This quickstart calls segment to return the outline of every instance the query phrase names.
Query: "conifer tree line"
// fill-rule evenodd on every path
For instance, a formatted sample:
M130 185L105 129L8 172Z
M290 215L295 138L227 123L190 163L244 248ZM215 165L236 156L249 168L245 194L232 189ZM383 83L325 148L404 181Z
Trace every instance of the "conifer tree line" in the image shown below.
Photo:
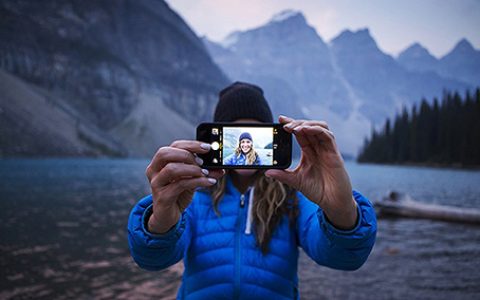
M424 98L418 106L414 104L410 111L405 108L391 120L387 119L382 129L378 132L372 128L371 137L366 139L362 150L358 158L358 162L389 163L421 163L437 165L480 166L480 87L472 94L467 91L463 98L459 93L444 92L441 101L436 98L430 103Z

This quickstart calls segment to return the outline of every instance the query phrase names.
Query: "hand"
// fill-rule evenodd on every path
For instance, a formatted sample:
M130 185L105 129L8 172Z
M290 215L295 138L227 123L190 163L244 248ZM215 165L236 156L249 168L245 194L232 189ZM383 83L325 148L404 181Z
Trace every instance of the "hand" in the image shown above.
M168 231L171 227L177 223L183 210L186 209L192 200L195 188L212 186L225 173L224 170L213 170L209 171L200 167L203 162L195 153L206 153L211 149L209 144L196 141L183 140L174 142L168 147L163 147L158 150L146 170L146 175L149 180L152 192L153 204L153 212L148 222L149 231L153 233L163 233Z
M285 130L294 134L302 150L300 164L293 170L268 170L265 175L276 179L300 191L309 199L321 207L329 220L335 226L340 229L348 229L353 228L357 220L357 212L356 201L353 199L351 183L348 175L344 167L344 163L335 141L334 135L329 129L327 123L323 121L305 120L296 120L284 116L280 116L278 121L284 125Z

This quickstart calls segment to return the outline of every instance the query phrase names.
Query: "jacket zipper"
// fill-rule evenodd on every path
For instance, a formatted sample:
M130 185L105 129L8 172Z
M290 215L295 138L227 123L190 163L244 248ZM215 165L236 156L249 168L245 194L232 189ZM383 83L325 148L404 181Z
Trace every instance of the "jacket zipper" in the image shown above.
M235 272L234 295L234 299L239 299L240 285L240 278L241 274L240 270L241 264L241 243L242 229L244 226L244 220L245 194L240 195L240 205L238 217L238 222L236 230L235 254Z

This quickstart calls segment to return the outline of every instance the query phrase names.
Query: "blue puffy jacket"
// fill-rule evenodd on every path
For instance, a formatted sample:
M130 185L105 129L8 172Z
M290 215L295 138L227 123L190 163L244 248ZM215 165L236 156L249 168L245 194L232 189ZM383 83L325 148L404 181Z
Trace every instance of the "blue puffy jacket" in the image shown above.
M331 225L325 217L320 207L298 192L299 215L293 228L289 226L288 216L285 216L273 234L269 247L269 252L265 257L256 245L254 233L250 231L247 209L251 206L249 193L240 194L227 175L227 185L224 197L219 204L220 218L215 215L209 193L199 190L195 192L192 202L182 215L179 221L174 227L164 234L154 234L147 232L145 224L152 211L152 195L142 198L131 211L128 227L128 240L132 257L139 266L148 270L161 270L178 262L183 259L185 268L181 285L176 299L299 299L297 267L300 246L317 264L341 270L356 270L367 260L375 241L376 231L376 219L374 210L369 200L354 190L353 195L358 204L359 219L354 229L346 231L337 229Z
M247 165L247 158L245 154L243 152L239 155L237 156L235 152L226 157L225 160L223 162L224 165ZM256 160L254 161L252 165L262 165L263 163L259 155L257 154Z

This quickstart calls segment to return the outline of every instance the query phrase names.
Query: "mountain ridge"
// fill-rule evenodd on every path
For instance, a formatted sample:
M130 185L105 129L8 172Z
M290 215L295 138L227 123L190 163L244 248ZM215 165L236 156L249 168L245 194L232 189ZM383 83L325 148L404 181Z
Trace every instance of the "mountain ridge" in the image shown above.
M281 95L275 95L279 82L284 82L280 89L288 89L290 97L294 97L294 102L300 109L300 117L316 118L327 120L338 134L338 142L346 153L354 154L361 145L362 141L354 136L365 136L370 132L372 124L377 125L403 107L411 105L423 97L439 96L445 88L463 91L471 87L468 83L445 77L434 72L426 73L406 68L396 58L380 49L367 27L356 31L344 30L327 44L317 32L305 21L299 22L301 26L286 26L292 17L302 20L298 13L287 12L274 22L274 27L270 21L261 26L243 31L236 31L233 38L229 35L227 43L218 44L204 37L204 41L214 60L226 73L229 77L254 82L264 87L267 95L274 95L280 98L271 101L275 111L289 111L277 108ZM267 78L274 84L269 84Z
M419 43L412 44L400 53L397 60L401 65L412 71L429 72L433 72L446 78L459 79L474 86L480 85L480 50L475 49L471 43L465 38L461 38L453 47L450 51L441 57L437 58L429 53L428 50Z

